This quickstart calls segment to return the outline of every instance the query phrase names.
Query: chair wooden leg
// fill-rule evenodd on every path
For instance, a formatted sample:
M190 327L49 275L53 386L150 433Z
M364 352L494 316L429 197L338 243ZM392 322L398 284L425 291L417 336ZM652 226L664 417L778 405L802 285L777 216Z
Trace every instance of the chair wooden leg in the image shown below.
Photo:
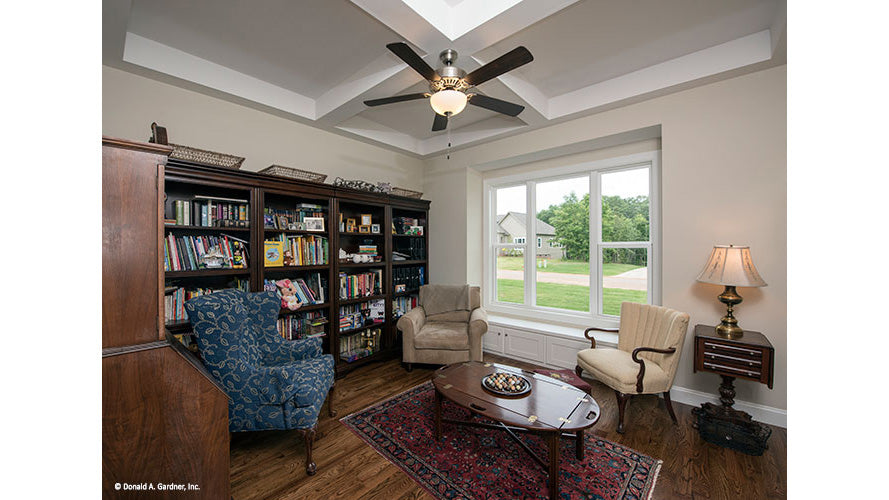
M663 393L665 405L671 418L674 423L678 423L677 418L673 410L669 390Z
M328 412L330 417L336 417L337 413L333 406L334 390L335 385L331 385L328 395Z
M301 430L304 438L306 453L306 472L309 476L316 474L316 465L312 456L312 452L313 444L317 428L313 427L309 429Z
M624 418L626 405L628 400L630 399L631 395L621 393L615 390L615 394L617 399L618 404L619 416L618 423L617 432L623 434L624 432Z
M583 370L581 366L580 365L576 365L574 370L577 376L580 377L582 376L582 372Z
M404 364L407 372L412 372L412 363L406 363Z

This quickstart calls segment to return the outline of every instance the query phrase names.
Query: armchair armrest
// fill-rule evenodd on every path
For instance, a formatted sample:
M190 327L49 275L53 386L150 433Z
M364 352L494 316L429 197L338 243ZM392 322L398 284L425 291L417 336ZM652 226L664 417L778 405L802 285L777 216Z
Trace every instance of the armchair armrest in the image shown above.
M591 341L591 348L596 348L596 342L594 337L589 332L595 331L599 331L611 333L618 333L620 329L608 328L591 327L584 330L584 335L587 339Z
M322 355L322 341L320 337L313 337L299 340L289 341L283 341L279 343L270 351L264 355L263 360L266 365L278 365L287 364L307 359L318 357Z
M470 359L476 361L481 361L483 356L482 351L482 343L481 338L488 330L488 320L486 312L483 308L479 307L471 311L469 322L469 333Z
M396 325L398 329L402 331L404 341L410 341L411 345L412 345L414 337L424 325L426 321L426 315L425 310L422 306L418 306L402 316L398 321Z
M642 359L638 358L638 354L644 352L651 352L663 354L671 354L676 352L676 348L661 349L650 347L638 347L632 351L632 360L640 365L639 372L637 376L637 383L636 385L637 393L641 393L643 390L643 380L645 372L645 365Z

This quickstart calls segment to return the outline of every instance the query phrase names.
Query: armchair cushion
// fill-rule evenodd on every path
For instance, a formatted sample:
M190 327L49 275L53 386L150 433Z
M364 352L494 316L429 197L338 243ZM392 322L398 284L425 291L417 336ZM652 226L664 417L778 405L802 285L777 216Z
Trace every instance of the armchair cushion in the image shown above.
M597 379L613 389L625 394L637 394L636 386L640 365L632 360L631 353L616 349L597 348L581 350L577 355L577 364ZM665 371L656 363L643 359L645 366L645 372L643 380L644 394L662 393L670 389L671 381Z
M421 329L414 339L414 348L419 349L462 350L470 350L468 323L448 322L429 322Z
M423 306L428 316L433 316L442 313L454 311L470 311L470 289L469 285L424 285L420 287L419 304Z

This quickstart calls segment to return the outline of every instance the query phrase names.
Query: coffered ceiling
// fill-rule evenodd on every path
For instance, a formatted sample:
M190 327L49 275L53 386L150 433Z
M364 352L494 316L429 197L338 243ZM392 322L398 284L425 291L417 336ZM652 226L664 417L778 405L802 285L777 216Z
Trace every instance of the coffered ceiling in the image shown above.
M450 141L456 149L697 85L785 63L786 59L786 3L780 0L302 0L103 0L103 63L422 158L442 153ZM433 67L439 67L438 53L449 47L460 53L457 65L469 72L522 44L535 56L533 62L479 86L483 94L523 105L526 109L515 119L473 105L451 119L447 131L431 132L434 111L424 99L370 108L362 101L400 94L429 91L425 80L384 47L388 42L407 42Z

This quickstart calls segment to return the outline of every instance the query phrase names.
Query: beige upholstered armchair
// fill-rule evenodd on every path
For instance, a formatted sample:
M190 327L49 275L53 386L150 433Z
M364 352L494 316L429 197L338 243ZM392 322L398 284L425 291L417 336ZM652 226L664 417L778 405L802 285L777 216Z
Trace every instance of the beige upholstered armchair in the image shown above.
M413 363L448 364L472 360L482 361L482 336L488 329L487 316L484 310L480 307L481 297L480 287L437 285L425 285L420 288L419 297L419 305L398 320L397 327L402 333L403 362L409 372Z
M663 394L666 407L672 420L677 422L671 403L670 392L680 357L689 322L689 314L663 307L627 302L621 304L620 329L589 328L583 333L592 343L592 348L580 351L577 355L576 373L580 375L584 370L615 391L619 412L618 432L624 433L623 423L626 404L633 394ZM596 331L619 332L618 349L597 349L595 340L590 333Z

